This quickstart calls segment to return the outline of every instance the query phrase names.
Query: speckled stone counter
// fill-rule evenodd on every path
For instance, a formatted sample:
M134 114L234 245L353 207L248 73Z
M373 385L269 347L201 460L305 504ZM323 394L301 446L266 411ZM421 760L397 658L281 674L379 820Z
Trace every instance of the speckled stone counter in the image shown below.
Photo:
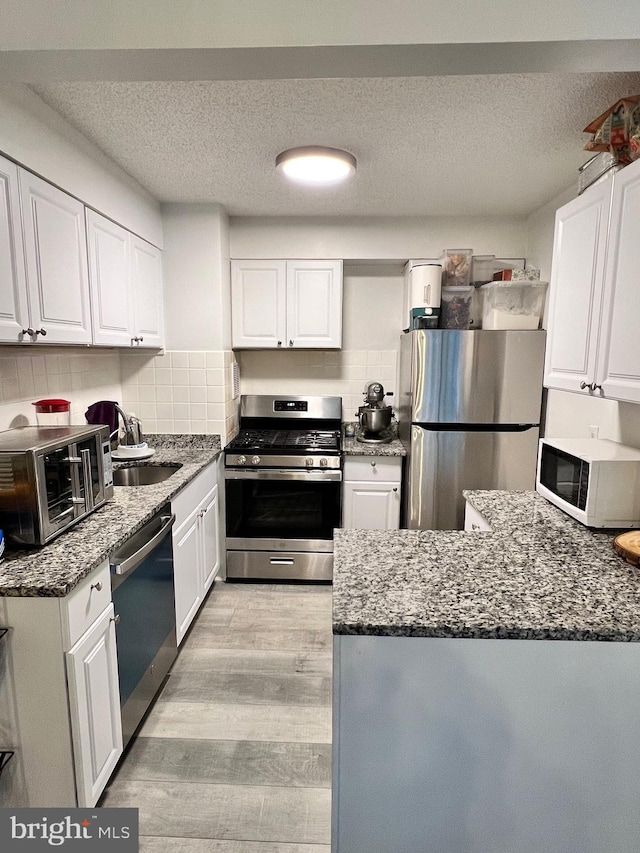
M114 487L114 498L79 523L44 547L18 550L7 550L4 562L0 563L0 596L59 597L66 595L83 578L108 557L109 553L123 543L205 467L220 455L220 436L190 435L146 435L146 442L157 451L151 458L136 464L153 465L181 464L181 468L163 483L136 487ZM114 463L114 467L125 467L131 463Z
M494 533L435 531L337 531L335 542L333 628L335 634L513 639L640 641L640 572L612 552L612 531L595 534L552 506L534 492L468 492L464 495L492 526Z
M355 429L355 433L354 437L347 437L343 432L342 445L342 451L345 456L374 456L378 457L389 456L406 456L406 451L402 443L397 436L397 431L394 427L380 434L385 437L390 434L391 440L386 443L366 443L359 441L357 437L362 434L359 426L354 425Z

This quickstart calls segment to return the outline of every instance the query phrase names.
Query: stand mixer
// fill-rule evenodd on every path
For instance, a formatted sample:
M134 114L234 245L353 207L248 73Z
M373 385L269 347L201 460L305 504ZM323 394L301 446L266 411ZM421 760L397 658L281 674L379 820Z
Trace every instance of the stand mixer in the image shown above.
M357 436L357 440L363 443L385 443L391 441L392 435L380 436L392 421L392 406L383 405L385 394L382 384L378 382L371 382L366 387L364 393L365 404L359 407L357 414L361 430L361 434ZM391 391L386 396L392 396Z

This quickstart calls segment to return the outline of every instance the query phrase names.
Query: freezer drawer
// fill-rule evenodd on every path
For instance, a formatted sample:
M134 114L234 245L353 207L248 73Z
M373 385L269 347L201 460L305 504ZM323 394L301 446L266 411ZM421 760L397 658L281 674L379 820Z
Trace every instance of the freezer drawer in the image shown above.
M410 529L462 530L464 526L464 508L463 489L506 490L533 489L535 485L536 455L539 435L538 427L530 427L523 431L480 430L466 431L432 429L412 424L410 440L407 483L404 508L406 526Z

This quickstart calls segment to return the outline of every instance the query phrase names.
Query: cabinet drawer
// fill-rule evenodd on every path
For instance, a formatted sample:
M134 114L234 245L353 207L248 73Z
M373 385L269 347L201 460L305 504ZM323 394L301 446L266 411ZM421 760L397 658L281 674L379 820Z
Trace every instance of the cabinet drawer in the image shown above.
M69 650L102 613L111 601L110 571L108 560L101 565L88 576L62 601L63 631L65 650Z
M389 457L355 456L357 457L346 457L344 467L344 479L350 481L378 481L401 482L402 457Z
M202 471L171 500L172 512L176 515L175 529L179 528L217 485L217 479L216 462L209 465Z

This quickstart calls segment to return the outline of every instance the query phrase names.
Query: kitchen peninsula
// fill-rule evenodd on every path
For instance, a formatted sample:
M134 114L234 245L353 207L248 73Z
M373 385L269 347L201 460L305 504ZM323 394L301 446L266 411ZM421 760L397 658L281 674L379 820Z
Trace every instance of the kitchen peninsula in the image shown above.
M412 853L416 850L453 850L468 853L533 853L542 850L630 853L638 849L640 690L640 574L613 553L610 533L592 533L532 492L467 492L464 497L492 528L492 533L433 531L338 531L335 542L334 599L334 811L333 840L335 853Z

